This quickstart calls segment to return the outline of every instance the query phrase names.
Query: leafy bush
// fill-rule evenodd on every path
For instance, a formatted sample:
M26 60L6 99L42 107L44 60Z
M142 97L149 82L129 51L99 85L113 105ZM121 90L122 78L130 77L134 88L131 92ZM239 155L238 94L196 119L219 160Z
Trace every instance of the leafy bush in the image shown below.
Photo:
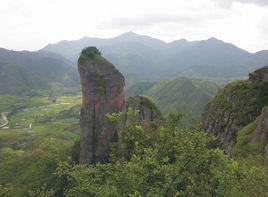
M210 148L211 143L216 140L197 130L187 130L176 127L180 118L176 118L174 113L169 117L172 117L171 124L166 127L161 127L154 136L147 134L142 127L138 125L138 121L129 122L118 135L118 140L112 153L113 159L110 163L90 165L73 165L67 162L62 162L57 169L56 174L60 177L68 180L64 193L65 196L140 196L247 196L264 196L267 188L267 183L265 175L267 172L261 168L240 165L235 161L229 158L222 150ZM113 122L121 116L114 114L112 116Z

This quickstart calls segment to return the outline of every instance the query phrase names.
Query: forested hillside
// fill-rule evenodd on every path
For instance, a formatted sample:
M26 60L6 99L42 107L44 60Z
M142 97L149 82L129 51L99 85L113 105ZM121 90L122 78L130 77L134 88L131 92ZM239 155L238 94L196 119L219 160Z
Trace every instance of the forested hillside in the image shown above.
M191 79L183 77L179 77L173 80L168 80L154 83L150 82L143 82L137 83L133 85L126 89L126 96L144 95L152 99L157 105L164 115L167 115L169 111L174 110L181 113L185 114L184 120L184 124L189 126L191 124L196 123L200 121L201 115L205 107L209 100L213 98L217 91L219 86L212 82L206 80L198 79Z
M61 56L50 52L39 52L17 51L12 51L4 49L0 49L0 94L19 94L28 95L39 94L42 92L48 94L61 94L71 92L75 90L79 90L79 80L78 75L75 64Z

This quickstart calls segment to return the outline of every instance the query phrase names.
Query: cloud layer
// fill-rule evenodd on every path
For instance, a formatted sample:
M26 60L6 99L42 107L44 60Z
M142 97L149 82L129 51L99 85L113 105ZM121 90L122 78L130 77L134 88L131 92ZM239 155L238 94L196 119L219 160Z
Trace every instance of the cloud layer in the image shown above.
M266 0L214 0L221 6L225 7L229 7L233 4L231 3L237 2L245 4L254 4L260 6L268 6L268 1Z
M104 0L93 1L83 0L18 0L14 1L8 0L0 2L0 22L1 26L0 37L0 47L12 49L27 49L34 50L39 49L45 45L65 39L78 39L83 36L100 37L113 37L118 35L127 31L133 31L137 33L148 35L167 41L184 38L191 40L195 40L206 39L210 37L216 37L227 42L231 42L250 51L255 51L263 49L268 49L268 42L266 38L268 29L267 25L268 17L268 0L189 0L185 1L171 0L160 1L150 0L137 0L133 1L117 0L110 1Z

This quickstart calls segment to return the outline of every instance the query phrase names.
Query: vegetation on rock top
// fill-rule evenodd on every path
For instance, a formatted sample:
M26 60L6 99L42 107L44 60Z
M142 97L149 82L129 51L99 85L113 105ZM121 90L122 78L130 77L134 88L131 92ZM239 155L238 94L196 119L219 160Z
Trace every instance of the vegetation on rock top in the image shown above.
M82 50L81 55L84 55L90 58L93 58L97 55L101 55L101 53L96 47L90 46L92 47L88 47Z
M141 106L142 107L147 108L151 110L151 112L155 113L158 118L161 119L163 118L161 113L160 111L155 104L155 103L152 102L149 98L142 96L132 96L134 97L129 97L126 102L126 105L131 105L136 104Z

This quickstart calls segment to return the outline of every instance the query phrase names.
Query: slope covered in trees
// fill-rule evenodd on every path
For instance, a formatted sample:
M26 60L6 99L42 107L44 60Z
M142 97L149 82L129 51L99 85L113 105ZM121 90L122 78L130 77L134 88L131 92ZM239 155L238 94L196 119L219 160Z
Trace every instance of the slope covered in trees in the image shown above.
M113 150L111 154L111 161L108 163L98 163L94 165L77 165L70 161L64 159L56 160L57 156L51 157L54 163L49 174L51 175L50 181L42 186L36 185L29 190L30 196L95 196L99 197L108 196L227 196L264 196L267 188L267 172L262 167L252 167L238 163L234 160L225 155L223 151L217 148L217 141L197 128L190 130L179 129L177 126L180 119L180 115L175 113L170 114L167 121L169 123L164 127L159 125L149 132L139 125L139 121L135 119L137 111L128 111L128 116L132 116L131 120L124 126L118 127L119 136L118 141L113 144ZM120 123L120 116L114 114L109 116L114 124Z
M28 95L37 94L43 91L49 93L53 92L54 93L59 94L72 91L74 89L79 89L79 81L78 74L75 67L73 63L61 56L53 53L47 52L39 52L17 51L12 51L4 49L0 49L0 94L20 94Z
M143 95L148 97L152 99L163 113L165 116L170 110L175 110L185 115L184 120L184 125L190 126L189 125L199 121L202 113L206 105L209 101L215 95L217 91L219 86L212 82L206 80L198 79L191 79L183 77L179 77L173 80L161 81L156 83L148 82L143 82L137 83L133 85L126 89L126 96Z

